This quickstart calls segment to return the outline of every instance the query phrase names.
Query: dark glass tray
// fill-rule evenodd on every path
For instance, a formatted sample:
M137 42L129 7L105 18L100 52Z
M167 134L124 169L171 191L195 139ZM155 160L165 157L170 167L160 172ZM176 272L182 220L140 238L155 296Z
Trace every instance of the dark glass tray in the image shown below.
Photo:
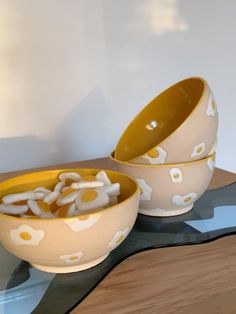
M10 314L15 313L19 314L34 313L48 313L66 313L70 311L80 303L114 267L127 257L142 251L157 248L201 243L211 241L220 237L236 233L236 183L223 188L207 191L196 203L192 211L180 216L165 218L147 217L149 216L139 215L134 227L130 234L124 242L108 256L108 258L100 264L88 270L80 272L68 274L53 274L45 273L35 269L26 262L20 260L13 256L0 246L0 313Z

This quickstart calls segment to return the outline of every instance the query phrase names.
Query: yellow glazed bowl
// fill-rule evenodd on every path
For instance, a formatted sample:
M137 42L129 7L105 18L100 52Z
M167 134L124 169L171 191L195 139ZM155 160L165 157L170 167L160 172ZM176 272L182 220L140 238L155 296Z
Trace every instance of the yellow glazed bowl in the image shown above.
M4 214L0 214L0 240L4 247L13 254L22 259L27 261L37 268L44 271L50 272L61 273L73 272L86 269L96 265L104 260L112 250L116 247L126 238L135 222L138 213L139 195L139 188L137 182L126 175L113 171L105 170L112 182L119 182L121 187L121 191L118 204L98 212L90 214L68 218L54 218L50 219L32 218L20 218ZM57 181L58 174L62 171L68 171L68 169L59 170L45 171L28 174L13 178L0 183L0 197L8 194L30 190L38 186L43 186L49 188L53 188ZM96 169L69 169L69 171L75 171L82 175L94 175L100 170Z
M134 163L151 164L174 163L178 163L201 159L208 156L215 142L218 125L218 117L215 100L207 83L203 78L193 77L181 81L170 87L154 99L136 116L123 133L115 149L115 159L122 161L128 161Z
M111 157L115 168L120 171L136 178L140 186L141 192L140 198L139 213L151 216L157 216L161 217L168 216L173 216L183 214L189 211L193 208L195 202L206 190L212 177L215 163L215 153L203 159L186 163L157 165L152 165L134 164L125 162L121 162L115 159L112 153Z

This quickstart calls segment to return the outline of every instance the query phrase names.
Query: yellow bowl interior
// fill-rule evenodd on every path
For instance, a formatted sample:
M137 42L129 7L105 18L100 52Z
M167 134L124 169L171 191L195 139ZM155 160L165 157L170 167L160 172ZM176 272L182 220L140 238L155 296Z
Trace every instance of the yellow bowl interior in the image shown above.
M129 161L144 154L159 144L177 129L187 118L197 105L204 91L204 80L200 78L190 78L177 83L166 90L154 99L136 116L123 133L115 149L115 158L122 161Z
M55 170L43 171L27 174L9 179L0 183L0 198L6 195L31 190L39 186L43 186L52 190L58 181L58 177L59 173L64 172L78 172L81 176L90 175L95 175L101 170L97 169L77 169L67 169ZM111 181L113 183L117 182L120 183L121 192L119 198L119 203L127 199L139 190L137 183L133 179L126 175L121 173L109 170L105 170Z

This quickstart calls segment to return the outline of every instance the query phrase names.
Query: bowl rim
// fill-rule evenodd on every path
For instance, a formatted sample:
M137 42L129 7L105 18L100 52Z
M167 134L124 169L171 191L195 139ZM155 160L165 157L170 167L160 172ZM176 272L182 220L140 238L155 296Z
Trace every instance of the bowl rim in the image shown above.
M113 162L129 166L136 167L158 168L169 167L188 166L190 166L199 163L203 163L207 161L213 157L213 156L216 157L216 151L215 151L204 158L186 162L178 163L173 163L167 164L169 163L157 164L150 164L134 163L126 161L121 161L115 158L114 155L115 150L113 150L109 157Z
M31 217L28 218L12 216L9 214L4 213L0 213L0 218L1 220L1 216L5 216L11 219L21 220L25 222L30 221L45 221L50 222L48 221L63 220L72 220L77 218L81 216L90 215L95 215L104 211L110 210L115 208L119 206L124 203L126 203L134 197L140 194L140 188L138 183L136 179L124 173L114 170L109 169L91 168L63 168L61 169L43 170L39 171L31 172L17 176L15 176L6 180L0 182L0 186L2 185L1 184L15 179L21 177L23 177L38 173L43 173L64 172L68 171L69 172L83 170L91 170L104 171L108 171L113 173L117 173L131 180L135 183L136 188L134 192L127 198L119 203L118 203L114 205L94 212L87 214L85 213L80 215L69 217L59 217L51 218ZM138 209L137 212L138 214Z
M205 79L199 76L191 76L176 82L172 84L147 103L134 117L122 133L115 147L114 153L116 151L119 144L123 136L124 136L131 124L135 122L141 115L146 108L156 99L163 94L167 92L171 89L176 85L190 80L198 80L202 82L203 84L203 88L202 93L198 101L191 112L189 114L175 130L165 138L161 141L153 146L147 151L146 152L131 159L123 161L121 160L119 161L126 162L132 162L132 161L145 155L149 150L153 149L157 146L162 145L163 141L164 142L177 131L183 127L188 119L192 116L199 106L201 104L202 100L205 96L207 90L211 91L207 82Z

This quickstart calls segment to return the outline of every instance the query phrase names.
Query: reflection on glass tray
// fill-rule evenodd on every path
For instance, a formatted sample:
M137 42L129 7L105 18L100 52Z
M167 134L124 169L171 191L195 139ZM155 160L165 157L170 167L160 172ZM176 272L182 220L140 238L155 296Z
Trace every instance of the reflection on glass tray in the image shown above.
M223 206L215 207L214 210L214 215L212 218L204 220L198 220L186 221L186 223L196 229L202 233L213 231L219 229L231 228L235 226L236 218L236 205L227 206L225 205Z
M170 246L200 243L213 240L222 236L236 233L236 182L226 187L214 190L207 191L195 205L193 210L183 215L169 218L158 218L139 215L134 227L127 239L116 249L111 253L105 261L91 269L80 272L68 274L53 274L45 273L35 269L26 262L20 260L9 253L0 245L0 313L11 314L44 313L64 313L68 312L81 302L112 269L123 260L129 256L144 250Z

